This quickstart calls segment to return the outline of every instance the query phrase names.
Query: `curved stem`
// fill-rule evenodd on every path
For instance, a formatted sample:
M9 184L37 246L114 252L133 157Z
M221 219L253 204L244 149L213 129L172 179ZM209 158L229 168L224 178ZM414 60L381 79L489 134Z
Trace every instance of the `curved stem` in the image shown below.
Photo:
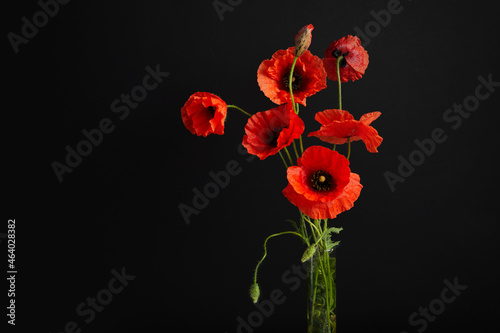
M291 97L292 103L293 108L296 114L298 114L298 110L295 105L293 93L292 84L293 74L295 65L298 58L296 55L293 61L289 76L289 89Z
M227 108L234 108L238 110L246 115L250 117L253 115L245 111L239 107L235 105L227 105Z
M340 71L339 72L340 67L339 65L342 58L343 60L343 56L339 56L341 57L337 58L337 74L338 86L339 104L339 109L343 110L342 109L342 99L341 88Z
M323 229L323 231L319 222L319 220L315 219L314 222L317 228L321 233L318 238L314 244L314 245L318 245L320 241L323 241L327 230L327 226L326 222Z
M267 237L265 241L263 246L264 248L264 254L260 261L258 263L255 269L254 276L254 283L256 283L257 279L257 274L259 267L266 257L267 255L267 243L270 238L275 237L286 234L291 234L299 236L302 239L304 239L302 235L296 232L292 231L285 231L279 233L273 234Z
M312 223L310 219L307 215L303 214L303 219L307 222L308 222L311 228L312 233L315 241L315 243L317 239L315 234L314 233L315 230L319 238L323 234L321 230L313 223Z

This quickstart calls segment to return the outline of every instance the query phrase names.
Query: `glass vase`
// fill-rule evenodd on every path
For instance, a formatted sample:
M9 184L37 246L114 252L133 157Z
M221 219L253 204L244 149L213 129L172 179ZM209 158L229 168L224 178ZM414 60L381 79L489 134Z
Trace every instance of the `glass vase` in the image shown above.
M308 300L307 316L308 326L308 333L336 333L336 285L335 281L336 277L336 263L335 248L327 250L319 246L309 262L308 267L308 290L307 294Z

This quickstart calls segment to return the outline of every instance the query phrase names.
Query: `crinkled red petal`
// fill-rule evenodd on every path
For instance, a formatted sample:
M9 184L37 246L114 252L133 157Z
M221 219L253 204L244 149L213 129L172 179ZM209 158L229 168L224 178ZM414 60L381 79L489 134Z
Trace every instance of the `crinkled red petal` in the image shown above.
M354 118L348 111L337 109L329 109L319 112L317 112L315 116L315 120L319 122L322 125L327 125L333 122L333 121L337 121L354 120Z
M313 146L305 150L302 157L298 159L297 166L289 167L287 171L288 186L283 190L283 194L304 213L313 218L332 218L349 206L348 199L356 200L359 195L359 191L361 187L354 186L356 178L353 173L350 172L348 160L337 152L321 146ZM313 174L318 170L327 171L332 177L335 185L332 189L325 191L318 191L313 188L311 180ZM353 195L350 191L358 192Z
M369 125L381 115L381 112L375 111L377 112L372 112L362 115L359 121L365 124L365 125Z
M363 141L368 151L373 153L378 152L377 148L381 143L383 139L378 134L378 133L370 124L382 114L379 112L374 112L368 113L362 116L359 121L352 119L352 116L347 111L332 109L317 113L315 119L322 124L320 130L309 133L309 136L314 136L325 142L333 144L343 144L347 142L347 138L349 137L351 142L361 140Z
M257 156L262 159L275 154L283 148L289 145L303 133L305 126L303 122L298 115L296 115L290 103L271 109L267 111L259 112L252 116L248 121L245 127L245 134L243 138L243 145L249 153ZM273 137L279 130L279 134L275 145L270 142Z
M206 136L210 134L224 134L224 125L227 113L227 106L225 102L217 96L213 94L205 92L197 92L192 94L181 110L181 116L184 124L191 133L201 136ZM214 109L209 109L211 107Z
M359 175L351 172L349 179L349 183L344 187L342 192L334 199L327 201L320 201L310 200L296 191L294 187L290 184L283 190L283 193L288 200L293 204L298 207L301 212L314 219L332 219L341 213L352 208L359 196L362 188L360 181Z
M257 72L257 80L260 88L269 99L277 104L284 104L291 101L289 88L284 85L283 80L284 76L288 74L292 65L294 58L294 47L291 47L286 50L279 50L273 54L272 59L263 61L260 65ZM310 51L307 51L297 59L294 72L300 74L302 78L302 83L300 88L294 92L294 101L306 106L306 98L313 95L326 87L326 73L321 59L311 54Z
M345 57L347 64L346 66L340 68L340 78L342 83L349 81L354 81L360 79L364 74L369 62L369 56L365 49L361 46L361 42L358 37L349 35L330 44L330 45L326 50L323 62L327 75L330 80L337 81L337 58L332 55L332 51L339 50L342 55L348 53Z

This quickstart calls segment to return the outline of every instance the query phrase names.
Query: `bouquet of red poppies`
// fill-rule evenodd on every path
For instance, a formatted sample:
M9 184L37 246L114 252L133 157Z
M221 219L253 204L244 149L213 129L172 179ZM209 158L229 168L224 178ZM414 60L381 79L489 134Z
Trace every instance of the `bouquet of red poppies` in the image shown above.
M252 114L235 105L229 105L219 97L207 92L197 92L191 95L181 110L182 122L191 133L201 136L212 134L224 135L225 122L228 108L238 110L249 117L244 130L243 145L249 153L257 156L262 160L274 155L279 155L287 171L288 184L282 191L283 195L299 209L299 221L289 220L294 229L271 235L264 241L264 255L257 265L250 291L253 302L258 302L260 290L257 280L258 269L267 254L267 241L272 237L289 234L301 237L305 247L302 262L311 261L310 277L313 282L308 294L309 300L308 323L310 332L321 331L336 332L335 258L331 255L339 242L332 239L333 234L337 234L343 229L330 225L337 215L352 208L362 189L359 175L350 171L351 142L362 140L369 152L375 153L383 140L370 124L382 114L378 112L365 113L357 120L347 111L342 109L341 83L358 80L363 76L368 65L368 55L357 36L347 36L331 43L322 59L309 52L313 26L308 24L295 35L295 46L275 52L271 59L262 61L257 71L258 84L265 96L279 106ZM307 134L329 144L326 146L315 145L304 149L302 136L306 127L299 115L299 105L306 106L306 99L327 87L327 79L338 82L338 109L329 109L315 113L315 119L321 125L319 130ZM347 143L347 152L345 156L336 151L336 146Z

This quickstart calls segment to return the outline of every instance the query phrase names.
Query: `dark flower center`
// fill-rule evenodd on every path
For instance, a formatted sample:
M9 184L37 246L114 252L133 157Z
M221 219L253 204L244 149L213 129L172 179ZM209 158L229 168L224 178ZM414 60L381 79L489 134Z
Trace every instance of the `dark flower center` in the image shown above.
M207 110L209 113L210 115L211 113L212 118L214 117L216 112L216 108L213 106L209 106L207 109Z
M338 58L341 56L343 56L339 63L339 67L343 68L347 66L346 57L348 56L349 52L342 54L340 50L336 49L333 51L332 52L332 56L336 58Z
M285 127L286 126L281 126L270 131L269 136L267 142L267 144L271 146L272 147L277 147L278 143L278 139L281 132Z
M327 191L333 189L336 185L334 181L332 176L326 171L322 170L318 170L312 175L311 180L312 188L317 191Z
M292 91L296 91L300 89L303 80L302 76L295 71L294 72L292 78ZM283 80L284 87L287 92L289 89L289 85L290 71L289 69L284 76L282 82Z

